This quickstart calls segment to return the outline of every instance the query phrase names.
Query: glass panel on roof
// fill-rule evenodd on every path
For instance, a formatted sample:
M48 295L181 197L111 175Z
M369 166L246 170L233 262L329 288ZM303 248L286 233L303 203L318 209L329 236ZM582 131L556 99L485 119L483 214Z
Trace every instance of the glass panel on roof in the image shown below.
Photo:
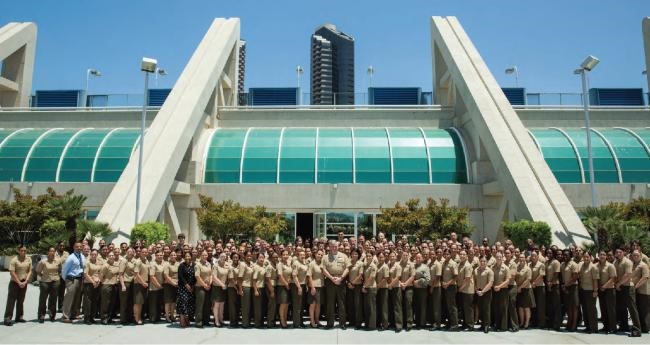
M456 133L452 130L436 129L423 129L426 139L426 144L428 148L431 164L432 183L467 183L467 169L462 145Z
M277 179L278 149L280 139L281 129L256 129L250 130L246 143L243 160L242 183L276 183Z
M130 128L128 129L119 129L111 133L109 137L105 140L103 145L98 155L95 167L94 176L94 182L116 182L119 178L124 169L128 163L131 154L140 135L140 129Z
M316 128L286 128L282 137L280 160L280 183L314 183L315 173L314 175L315 165L316 135Z
M28 154L32 146L41 135L46 132L46 129L27 129L19 132L10 137L6 137L0 150L0 181L20 181L25 161Z
M206 157L204 179L206 183L239 183L242 148L247 129L237 129L221 128L216 130L209 145L208 151Z
M650 157L645 148L637 138L630 133L622 129L598 129L610 143L617 157L621 169L622 179L624 183L650 183Z
M29 159L25 173L25 181L38 182L54 182L56 178L56 172L62 152L65 146L72 137L80 129L62 129L50 132L42 138L42 140L35 146Z
M530 131L538 142L542 153L546 162L559 183L582 183L582 178L578 158L568 138L558 130L552 129L531 129Z
M391 183L391 166L388 139L385 129L381 128L373 129L364 128L354 129L355 167L356 183Z
M353 166L352 161L352 145L351 130L347 128L334 129L328 128L320 128L318 142L318 173L317 183L353 183L352 170Z
M68 147L60 167L59 178L59 182L90 182L94 160L98 149L105 136L109 133L111 129L88 129L77 135Z
M591 132L591 136L595 182L598 183L619 183L618 174L613 156L603 139L595 133ZM585 129L575 128L565 129L565 131L571 138L575 144L581 157L584 170L585 182L589 184L589 169L586 134Z
M429 184L429 170L425 142L419 129L415 128L389 128L391 146L392 150L394 174L394 183L410 183L414 184L425 183Z

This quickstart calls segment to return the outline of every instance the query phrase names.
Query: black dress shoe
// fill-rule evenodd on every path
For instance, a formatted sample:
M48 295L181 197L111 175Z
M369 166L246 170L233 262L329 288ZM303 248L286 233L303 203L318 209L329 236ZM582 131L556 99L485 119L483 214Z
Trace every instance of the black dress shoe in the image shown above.
M489 333L489 327L485 327L484 326L483 331L485 334Z
M13 326L13 322L10 320L5 320L4 323L5 326Z
M40 323L44 323L45 320L44 317L39 317L38 322Z
M334 327L332 326L328 324L329 325L327 325L323 328L326 330L330 330Z
M340 328L342 329L340 330L346 330L346 326L344 325L343 324Z
M20 319L16 319L15 322L18 323L25 323L26 321L25 319L21 318Z
M203 324L196 324L195 327L198 328L204 328Z
M453 326L449 328L449 331L452 332L456 332L460 331L461 328L458 326Z
M629 337L641 337L641 332L637 331L634 331L630 333Z

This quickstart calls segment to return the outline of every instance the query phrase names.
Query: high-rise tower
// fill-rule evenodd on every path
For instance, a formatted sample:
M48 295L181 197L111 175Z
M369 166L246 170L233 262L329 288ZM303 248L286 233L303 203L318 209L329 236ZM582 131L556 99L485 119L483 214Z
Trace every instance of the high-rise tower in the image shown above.
M316 29L311 38L311 100L313 105L354 104L354 38L340 31L332 24L324 24Z

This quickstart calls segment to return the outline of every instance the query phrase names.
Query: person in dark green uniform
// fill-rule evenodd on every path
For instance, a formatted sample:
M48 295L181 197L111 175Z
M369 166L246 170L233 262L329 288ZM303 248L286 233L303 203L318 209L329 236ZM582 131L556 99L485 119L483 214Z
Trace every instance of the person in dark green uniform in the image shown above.
M494 322L497 330L504 331L508 329L508 312L507 314L508 306L508 283L510 279L510 272L508 267L503 263L503 255L501 252L497 252L494 257L495 259L495 263L492 268L494 278L493 289L494 292L493 297L493 302L491 307L496 319Z
M402 294L400 284L401 271L402 269L400 264L397 260L397 256L395 252L391 252L389 255L389 260L388 264L389 268L389 279L387 285L389 292L389 310L393 310L393 315L395 331L397 333L401 332L403 328L402 307Z
M374 261L374 256L367 254L364 261L363 280L363 286L362 290L364 303L364 317L366 330L376 330L377 315L376 311L377 283L376 279L377 273L377 266Z
M387 257L381 250L377 255L377 272L376 276L377 288L377 308L379 315L379 330L382 331L389 327L389 291L388 287L389 273L389 269Z
M102 268L100 273L101 283L101 322L105 325L112 323L112 318L113 310L115 307L113 297L118 293L117 288L119 272L119 264L115 260L115 254L111 252L107 255L107 259Z
M195 265L195 274L196 282L194 291L195 293L195 326L198 328L202 328L209 323L211 287L212 281L212 270L211 263L207 261L208 257L207 251L203 250L200 254L200 258Z
M598 284L599 276L597 267L592 262L592 258L589 252L585 251L583 254L583 260L580 267L579 274L580 304L581 302L583 317L585 324L585 331L589 334L598 332L597 318L596 301L598 293Z
M329 243L329 253L323 260L323 272L326 278L326 300L327 306L326 310L327 322L326 328L330 329L334 326L334 322L336 314L336 307L338 307L339 325L345 331L347 318L346 317L345 299L346 291L345 280L349 272L348 265L348 259L345 254L338 252L338 241L331 240Z
M252 301L253 307L253 314L254 324L256 328L262 328L263 326L262 302L265 297L265 281L266 269L265 264L266 258L263 253L258 253L256 261L253 267L252 285L253 291Z
M458 325L458 313L456 303L457 285L458 265L451 257L451 252L448 250L444 252L444 261L442 265L442 288L446 306L447 307L448 317L447 328L451 331L457 331L460 329Z
M250 328L250 317L252 298L252 291L253 261L252 263L253 257L252 252L248 251L244 256L245 259L239 271L238 281L239 289L239 294L241 297L241 305L242 327L245 328Z
M430 269L426 264L421 253L417 253L415 257L415 274L413 282L414 290L414 301L418 311L416 319L416 325L417 329L422 329L426 326L427 320L427 297L428 289L431 280Z

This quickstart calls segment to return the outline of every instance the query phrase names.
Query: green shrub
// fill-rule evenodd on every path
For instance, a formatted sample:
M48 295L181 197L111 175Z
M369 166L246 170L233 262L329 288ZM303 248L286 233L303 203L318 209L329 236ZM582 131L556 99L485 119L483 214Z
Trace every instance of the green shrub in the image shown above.
M551 246L551 229L547 223L539 221L533 221L524 219L512 222L503 222L502 226L505 236L511 240L516 247L523 248L527 248L527 240L532 239L536 245L543 245L547 247Z
M156 222L149 222L145 223L138 224L132 229L131 234L131 244L134 244L137 240L141 240L148 245L156 243L161 240L165 241L169 241L169 227L164 224Z

